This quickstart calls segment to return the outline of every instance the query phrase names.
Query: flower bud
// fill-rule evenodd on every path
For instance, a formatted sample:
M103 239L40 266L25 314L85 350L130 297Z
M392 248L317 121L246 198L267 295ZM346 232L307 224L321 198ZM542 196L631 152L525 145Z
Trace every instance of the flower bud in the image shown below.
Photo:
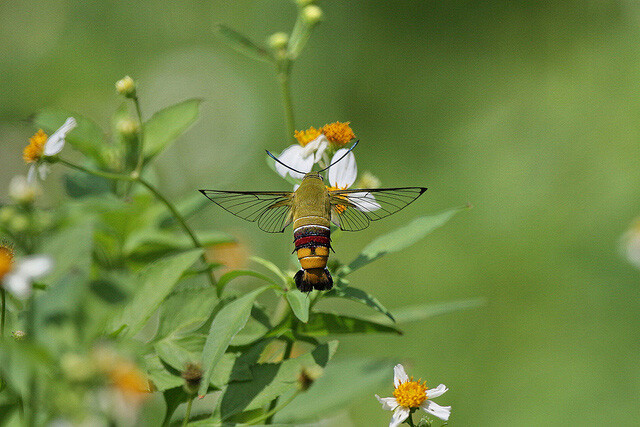
M203 372L199 364L188 364L180 376L185 380L184 389L187 394L193 395L197 393L203 376Z
M0 207L0 224L8 224L16 213L16 209L14 207L10 206Z
M282 50L286 48L289 40L289 36L283 32L277 32L268 37L268 42L269 46L275 50Z
M125 118L120 120L116 125L116 128L118 132L128 139L134 137L138 132L140 127L137 121L129 118Z
M23 232L28 229L29 225L29 219L25 215L21 214L17 214L12 217L10 222L9 227L12 232L19 233Z
M118 93L128 98L134 98L136 95L136 85L134 80L130 76L126 76L120 80L116 82L115 86Z
M24 331L20 330L15 330L17 331L13 331L12 334L13 338L17 340L22 340L25 338L26 334Z
M302 14L305 20L309 25L314 25L318 23L322 19L323 13L319 7L315 5L309 5L303 8Z
M21 175L17 175L12 178L9 185L9 196L18 203L27 205L26 204L31 204L40 193L40 187L35 183L29 183L25 177Z
M300 390L305 391L309 389L313 383L315 381L322 376L323 370L320 366L316 365L309 367L302 367L298 380L298 386Z

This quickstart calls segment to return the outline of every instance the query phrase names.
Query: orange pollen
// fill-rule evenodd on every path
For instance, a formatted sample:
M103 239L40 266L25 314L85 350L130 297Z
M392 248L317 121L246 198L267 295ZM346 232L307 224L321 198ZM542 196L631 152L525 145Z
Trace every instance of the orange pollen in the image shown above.
M427 387L425 383L420 380L416 381L413 381L413 376L409 381L402 383L394 390L393 395L396 398L398 405L409 408L416 408L427 399L426 394Z
M14 256L13 252L8 246L0 246L0 281L8 273L13 269Z
M350 122L336 122L323 126L322 131L329 141L333 143L335 146L342 147L355 138L355 134L349 125Z
M304 147L310 142L316 139L322 133L320 129L315 129L313 126L308 129L303 131L295 131L294 137L298 140L299 144Z
M40 128L29 140L29 144L24 148L23 153L23 158L26 163L32 163L38 161L42 156L44 152L44 147L46 142L48 138L47 134Z
M346 209L348 205L343 205L335 204L333 208L338 214L342 214ZM341 187L327 186L327 190L329 191L344 190L348 188L346 187ZM339 198L347 200L346 199L346 198L342 196L336 196Z

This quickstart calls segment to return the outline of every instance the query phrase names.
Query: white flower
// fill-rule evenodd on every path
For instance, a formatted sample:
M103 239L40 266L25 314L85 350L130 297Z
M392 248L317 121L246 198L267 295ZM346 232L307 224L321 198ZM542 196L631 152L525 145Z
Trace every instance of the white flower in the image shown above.
M329 168L328 173L328 177L331 190L343 190L349 188L355 182L357 175L357 166L354 153L350 152L346 155L349 149L343 148L336 151L332 159L330 164L337 163ZM376 201L374 195L366 191L348 194L349 201L353 203L358 210L366 212L374 211L381 208L380 204ZM344 158L338 161L343 156Z
M447 421L450 415L451 410L451 406L441 406L430 400L440 396L448 390L445 385L441 384L437 387L432 389L428 389L425 384L408 377L402 365L399 364L394 367L394 397L381 398L376 394L375 396L382 405L382 409L392 411L394 411L389 427L395 427L401 424L409 417L411 410L419 408L443 420Z
M51 136L47 138L45 133L40 131L30 139L30 143L25 149L23 155L26 162L31 164L27 177L27 182L33 182L37 175L40 179L44 180L49 170L48 164L42 162L43 158L53 156L61 152L65 144L65 139L68 133L77 126L77 122L73 117L69 117L61 127L54 132Z
M23 258L17 262L14 263L13 251L5 246L0 246L0 285L10 292L16 297L20 299L25 299L31 294L33 281L36 279L45 275L51 270L52 265L52 261L48 256L37 255Z
M321 134L314 139L303 146L298 144L294 144L285 149L278 158L279 161L301 172L307 173L310 172L314 164L320 161L329 143L324 134ZM275 167L277 172L284 178L288 175L296 179L302 179L305 175L292 171L281 164L276 162Z

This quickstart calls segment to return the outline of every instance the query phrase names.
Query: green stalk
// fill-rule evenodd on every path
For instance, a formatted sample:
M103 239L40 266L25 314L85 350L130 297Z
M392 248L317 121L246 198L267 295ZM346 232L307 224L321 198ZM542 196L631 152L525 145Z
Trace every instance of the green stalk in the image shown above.
M71 168L108 179L118 180L125 181L133 181L132 177L128 175L112 173L93 169L90 169L73 163L58 157L57 161Z
M300 390L297 390L292 396L280 405L276 407L272 408L266 413L245 423L245 424L249 425L253 425L257 424L262 421L265 421L266 424L270 424L273 417L277 412L281 410L294 400L300 393Z
M295 130L295 122L292 99L290 85L290 68L287 64L288 60L284 59L283 64L279 66L279 70L277 75L280 86L283 101L285 116L285 123L287 132L286 139L288 141L294 138Z
M139 150L138 156L138 160L135 171L140 176L144 159L144 140L142 115L139 100L139 99L136 95L133 99L139 124L139 137L138 152Z
M411 411L409 415L409 416L406 421L409 426L414 427L415 427L412 417L413 415L413 411Z
M33 371L30 378L28 388L29 389L27 410L25 416L25 425L30 427L36 425L37 409L37 395L38 391L36 373L37 372ZM27 301L28 308L26 314L26 320L25 327L26 339L33 343L35 340L35 322L36 302L34 293L32 293Z
M182 427L187 426L189 421L192 407L192 405L195 395L191 395L188 400L187 405L185 416L183 420Z

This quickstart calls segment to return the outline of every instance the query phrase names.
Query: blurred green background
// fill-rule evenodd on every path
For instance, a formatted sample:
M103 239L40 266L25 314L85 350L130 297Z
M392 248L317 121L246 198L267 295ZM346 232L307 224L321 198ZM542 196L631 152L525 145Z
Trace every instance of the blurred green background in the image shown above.
M639 273L620 255L620 238L640 209L640 5L637 1L479 2L328 0L319 3L326 15L293 71L293 91L298 129L349 119L361 143L356 153L360 170L371 170L385 186L428 185L427 195L398 215L336 241L337 256L347 262L371 239L421 214L470 203L475 207L402 254L393 254L353 274L352 283L375 294L390 308L413 303L487 297L487 306L408 325L405 336L343 339L338 354L381 355L406 364L409 373L426 379L431 387L444 382L451 390L437 401L454 406L450 425L635 425L640 415L640 316ZM0 3L0 182L4 195L11 175L27 172L20 153L33 131L28 116L45 107L63 108L91 117L106 127L120 101L112 84L127 73L139 81L143 115L191 96L206 98L200 121L174 146L162 154L158 171L162 187L175 199L203 187L232 190L288 189L288 185L264 165L264 148L279 151L285 147L281 101L272 68L236 54L211 31L220 21L260 41L275 31L290 31L296 8L287 0L98 2L33 1ZM291 250L291 235L270 235L213 207L193 221L240 235L254 253L284 265ZM371 394L358 400L350 409L354 426L386 425L389 418ZM46 184L45 204L53 204L62 193L59 169ZM377 390L379 395L391 395L391 371L388 383Z

